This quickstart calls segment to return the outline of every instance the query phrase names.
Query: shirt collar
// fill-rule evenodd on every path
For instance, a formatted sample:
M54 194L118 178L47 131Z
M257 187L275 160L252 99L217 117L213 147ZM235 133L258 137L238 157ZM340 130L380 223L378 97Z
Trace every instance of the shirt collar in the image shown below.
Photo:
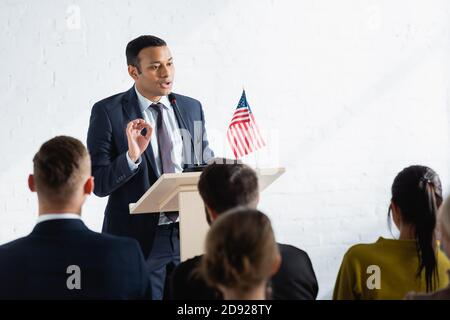
M37 220L37 224L38 224L45 221L63 219L76 219L81 220L81 219L80 215L73 213L47 213L39 216Z
M156 103L152 101L143 96L137 89L135 85L134 87L135 91L137 95L139 106L141 112L144 112L151 104ZM163 104L165 108L167 108L171 105L167 96L162 96L160 100L157 102Z

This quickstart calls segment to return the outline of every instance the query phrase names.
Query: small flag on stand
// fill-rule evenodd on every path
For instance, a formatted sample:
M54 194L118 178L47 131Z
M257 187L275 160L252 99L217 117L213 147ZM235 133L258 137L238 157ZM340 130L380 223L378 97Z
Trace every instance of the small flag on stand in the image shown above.
M246 98L245 90L243 90L239 103L235 111L227 132L227 137L236 159L240 158L257 150L266 145L260 133L254 117Z

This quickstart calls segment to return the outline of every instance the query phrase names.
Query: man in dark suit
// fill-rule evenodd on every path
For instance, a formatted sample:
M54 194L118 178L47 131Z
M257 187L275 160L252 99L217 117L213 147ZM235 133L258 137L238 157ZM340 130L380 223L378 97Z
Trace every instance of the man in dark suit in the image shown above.
M82 205L94 187L89 155L81 142L74 138L61 136L54 138L43 144L33 160L34 165L33 174L28 177L29 188L37 193L39 205L39 215L38 222L30 235L0 246L0 299L151 299L150 283L143 256L137 242L132 239L100 234L89 230L80 219Z
M242 206L256 208L259 200L258 178L254 170L246 165L223 159L218 159L215 163L208 165L202 173L198 185L199 192L205 204L206 218L209 224L214 223L218 216L235 207ZM268 295L273 299L288 300L288 299L313 300L317 297L318 285L312 265L307 253L293 246L278 243L282 259L279 271L272 277ZM222 299L221 293L207 285L203 277L197 269L203 256L197 256L178 265L171 276L171 298L178 300L203 299Z
M96 183L94 193L99 196L109 196L103 224L103 232L118 235L129 236L137 239L147 260L147 265L151 278L153 299L161 299L164 295L166 275L180 261L178 212L168 212L157 214L129 215L129 204L137 202L140 198L156 181L164 173L182 172L184 168L207 161L213 156L206 139L204 115L200 102L188 97L172 93L172 85L174 77L174 66L171 52L163 40L153 36L141 36L128 43L126 52L129 75L133 78L135 85L127 91L96 102L92 109L88 133L87 144L92 159L93 173Z

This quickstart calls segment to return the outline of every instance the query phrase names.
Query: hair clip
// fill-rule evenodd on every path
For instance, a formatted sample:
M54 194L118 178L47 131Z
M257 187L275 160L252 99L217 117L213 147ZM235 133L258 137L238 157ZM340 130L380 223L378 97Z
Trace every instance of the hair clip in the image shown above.
M427 185L430 184L433 186L434 186L433 181L429 178L425 176L421 178L420 179L419 184L419 188L426 188Z

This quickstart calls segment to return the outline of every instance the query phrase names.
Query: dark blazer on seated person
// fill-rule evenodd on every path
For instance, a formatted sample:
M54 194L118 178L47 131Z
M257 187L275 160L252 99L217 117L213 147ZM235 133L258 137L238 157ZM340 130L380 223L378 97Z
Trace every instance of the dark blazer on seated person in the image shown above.
M142 253L136 240L97 233L88 229L80 219L59 219L45 221L38 223L29 235L6 244L0 247L0 299L150 299L151 295L149 279ZM69 266L79 266L79 272L71 268ZM77 273L80 281L76 282ZM81 286L74 288L77 283Z
M312 300L316 299L318 292L318 285L311 261L306 252L293 246L284 244L279 244L280 253L282 257L282 262L279 271L271 278L272 295L271 299L278 300ZM202 256L196 256L183 262L176 267L172 275L171 282L171 298L177 300L222 300L222 294L217 290L208 286L199 273L195 271L200 264Z

